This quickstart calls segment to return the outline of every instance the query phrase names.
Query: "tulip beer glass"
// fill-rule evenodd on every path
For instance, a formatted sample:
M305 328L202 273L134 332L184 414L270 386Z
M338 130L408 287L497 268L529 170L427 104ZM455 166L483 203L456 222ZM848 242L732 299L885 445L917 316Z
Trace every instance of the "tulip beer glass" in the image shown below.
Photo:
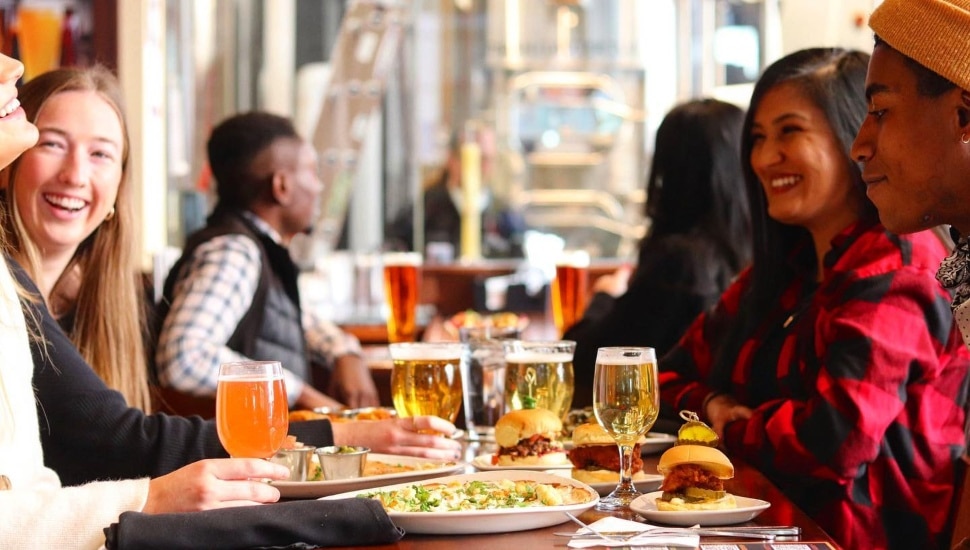
M632 483L632 451L635 444L653 425L659 415L659 394L656 356L654 348L638 347L604 347L598 349L593 382L593 401L594 413L598 422L617 442L620 462L620 481L616 488L597 505L597 509L610 510L625 508L640 494Z
M216 402L217 431L220 442L232 458L271 458L282 445L288 430L288 403L284 383L282 367L279 361L244 361L221 364L219 373Z
M463 344L455 342L443 343L395 343L390 345L390 352L393 363L391 378L391 392L393 402L399 417L411 417L425 415L434 415L454 423L462 404L462 387L461 366L463 351Z
M532 400L535 407L548 409L564 420L569 411L575 390L573 360L576 343L572 341L561 341L537 342L516 340L505 342L505 359L506 365L505 398L507 411L526 408L526 400Z
M420 253L388 253L383 256L384 272L384 288L386 300L389 309L387 317L387 326L389 342L414 342L417 335L417 308L420 290L420 270L422 259Z
M562 257L557 261L555 277L552 282L551 291L553 317L560 336L580 320L584 312L586 304L586 291L588 284L589 255L584 251L563 252Z

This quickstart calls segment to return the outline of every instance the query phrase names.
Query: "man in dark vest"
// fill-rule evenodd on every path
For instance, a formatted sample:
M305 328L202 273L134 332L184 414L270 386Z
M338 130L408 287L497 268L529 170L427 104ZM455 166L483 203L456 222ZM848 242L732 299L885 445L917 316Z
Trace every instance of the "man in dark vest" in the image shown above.
M331 323L313 317L312 313L301 311L297 283L298 271L286 248L293 236L306 231L316 216L322 184L317 175L317 156L310 144L300 137L288 119L267 113L251 112L230 117L214 128L206 146L219 200L205 227L187 238L183 254L168 274L159 313L160 329L155 357L161 385L194 396L215 396L219 364L244 359L281 360L291 408L337 407L341 403L313 388L310 372L314 362L331 368L329 391L350 407L378 405L378 393L360 354L360 342Z

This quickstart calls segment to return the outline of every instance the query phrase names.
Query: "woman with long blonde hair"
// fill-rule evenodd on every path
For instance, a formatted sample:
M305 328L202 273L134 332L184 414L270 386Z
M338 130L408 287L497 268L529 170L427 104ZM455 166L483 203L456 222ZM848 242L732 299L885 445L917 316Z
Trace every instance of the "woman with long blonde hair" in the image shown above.
M21 86L20 101L27 118L39 128L40 141L0 173L0 181L5 188L8 213L2 225L13 255L37 284L48 307L84 357L107 385L123 394L129 405L151 411L143 327L145 307L136 263L137 229L133 219L132 186L128 176L129 140L119 85L115 76L103 67L58 69L41 75Z

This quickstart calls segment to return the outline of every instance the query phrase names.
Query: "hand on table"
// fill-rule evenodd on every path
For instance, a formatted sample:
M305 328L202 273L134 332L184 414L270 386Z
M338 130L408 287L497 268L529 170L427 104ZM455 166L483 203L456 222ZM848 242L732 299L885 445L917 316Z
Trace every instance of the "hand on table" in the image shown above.
M367 446L374 452L414 456L432 459L454 460L461 457L461 443L448 437L456 431L455 425L445 420L434 416L405 417L376 421L338 422L332 425L335 445ZM438 433L418 433L419 430L433 430Z
M344 400L349 407L355 408L379 406L379 399L377 390L370 372L366 363L359 355L345 355L336 360L329 387L329 393Z
M719 438L723 439L723 430L727 423L737 420L747 419L751 417L752 413L752 409L739 403L734 397L728 394L720 394L711 398L707 401L704 413L710 422L712 428Z
M603 292L615 298L624 294L628 289L629 280L632 273L632 267L628 266L622 266L612 273L597 278L592 287L592 292Z
M168 513L193 511L276 502L281 497L278 489L260 480L265 479L286 479L290 471L284 466L259 459L206 459L185 466L169 474L153 479L149 483L148 497L142 511L146 513Z
M308 384L305 384L296 402L295 407L297 409L313 410L317 408L324 407L333 410L339 410L345 408L344 404L328 396L317 390Z

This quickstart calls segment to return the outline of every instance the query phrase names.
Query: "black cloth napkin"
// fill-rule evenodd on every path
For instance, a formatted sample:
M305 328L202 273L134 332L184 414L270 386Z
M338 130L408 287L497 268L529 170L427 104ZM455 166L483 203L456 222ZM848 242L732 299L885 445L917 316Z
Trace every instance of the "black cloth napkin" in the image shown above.
M197 512L152 515L138 512L122 512L118 522L105 529L106 550L203 550L280 549L293 550L332 546L355 546L394 543L403 536L403 531L393 524L379 502L371 499L351 498L350 499L293 501L271 504L220 509Z

